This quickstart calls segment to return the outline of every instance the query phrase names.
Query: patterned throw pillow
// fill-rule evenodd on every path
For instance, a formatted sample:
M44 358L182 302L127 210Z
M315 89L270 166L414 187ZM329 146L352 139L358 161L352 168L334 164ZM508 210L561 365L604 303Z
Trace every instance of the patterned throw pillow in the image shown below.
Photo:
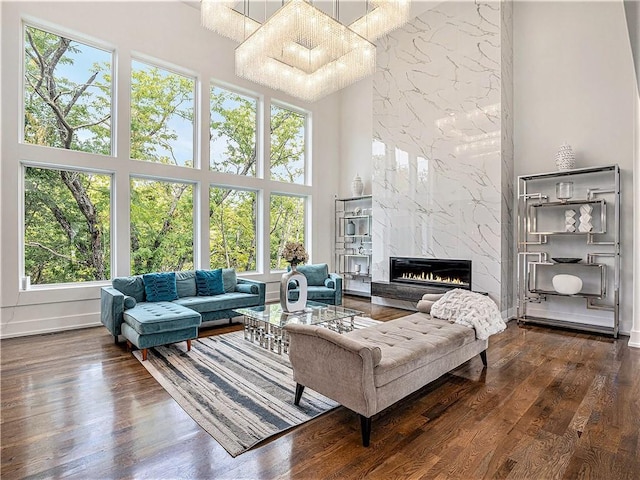
M222 269L218 269L214 270L196 270L196 280L197 296L210 296L224 294L225 292L222 273Z
M144 274L143 279L147 301L149 302L170 301L178 299L175 272L167 272L165 273L160 273Z

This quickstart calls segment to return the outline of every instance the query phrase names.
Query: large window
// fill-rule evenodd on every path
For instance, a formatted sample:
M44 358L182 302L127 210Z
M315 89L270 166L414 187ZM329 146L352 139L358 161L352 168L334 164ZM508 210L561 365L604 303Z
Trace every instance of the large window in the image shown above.
M131 244L131 274L140 274L161 271L186 270L194 268L193 227L193 185L189 184L133 178L131 182L130 240Z
M285 243L289 241L305 242L305 198L286 195L277 195L275 194L271 196L270 207L270 222L271 226L270 235L270 265L272 270L280 270L286 268L287 262L280 257L283 250Z
M241 95L237 93L212 85L210 95L211 120L210 127L210 169L220 172L252 176L256 176L257 146L256 140L257 126L256 121L257 99Z
M210 262L213 267L233 267L239 272L256 271L257 250L256 240L257 230L257 192L237 190L225 188L210 188Z
M270 122L270 151L271 179L279 181L300 184L305 184L306 142L306 115L272 104Z
M14 138L17 154L16 161L24 193L20 210L24 217L20 264L34 286L101 281L106 282L114 276L200 268L208 248L210 268L233 267L238 272L270 273L287 267L280 255L287 240L305 242L308 206L311 195L308 154L311 119L309 113L290 105L264 102L262 95L212 81L201 89L199 79L210 66L192 61L188 69L130 51L118 52L98 40L69 37L60 27L47 30L26 23L23 29L21 101L21 133ZM129 269L113 259L129 248ZM131 70L115 68L116 57L131 60ZM115 85L123 87L129 110L117 101L124 96L115 94ZM210 155L200 159L199 152L208 150Z
M111 75L112 53L77 42L64 37L29 26L24 27L24 142L33 144L110 155L111 151L111 100L112 96Z
M32 284L48 284L104 280L110 278L110 242L111 176L102 174L44 168L24 167L24 274L30 276Z
M131 93L131 125L130 154L133 159L183 166L193 166L194 148L194 117L195 79L137 61L132 61Z

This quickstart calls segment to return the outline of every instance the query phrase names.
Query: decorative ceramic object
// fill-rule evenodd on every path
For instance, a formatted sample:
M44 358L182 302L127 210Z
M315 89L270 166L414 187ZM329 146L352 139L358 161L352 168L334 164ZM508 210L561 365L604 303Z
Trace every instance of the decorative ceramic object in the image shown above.
M361 196L363 194L364 190L364 184L361 178L357 173L352 182L351 189L352 187L352 195L355 197Z
M593 227L591 222L592 218L591 212L593 211L593 206L586 204L580 207L581 214L579 218L580 222L578 229L581 232L588 232L592 231Z
M296 312L304 310L307 302L308 285L306 277L302 274L298 272L295 264L292 264L290 271L283 274L281 279L280 292L280 303L284 312ZM291 301L289 298L289 283L292 281L296 281L298 285L298 289L299 293L297 301Z
M555 291L561 294L568 295L573 295L578 293L581 291L583 284L582 280L578 277L573 275L565 274L557 274L552 279L552 283Z
M360 264L356 264L355 267L355 273L358 274L359 274L361 270L361 266Z
M556 185L556 195L557 199L564 203L573 196L573 182L557 182Z
M555 159L557 168L561 171L565 170L569 170L575 168L575 155L573 150L571 146L565 143L563 143L556 154Z
M576 230L576 220L575 216L576 214L575 210L566 210L565 213L565 231L568 232L575 232Z
M355 224L354 222L350 220L347 224L346 227L346 235L355 235Z

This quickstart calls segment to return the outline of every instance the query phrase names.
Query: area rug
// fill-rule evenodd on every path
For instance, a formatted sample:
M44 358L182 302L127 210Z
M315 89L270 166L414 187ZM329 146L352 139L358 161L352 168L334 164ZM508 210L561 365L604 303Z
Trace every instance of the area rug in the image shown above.
M190 416L234 457L239 455L265 439L304 423L338 406L335 402L307 388L298 407L293 404L295 385L292 368L285 354L279 355L246 340L243 331L194 339L191 351L187 352L185 342L150 349L147 361L142 362L140 351L133 352L138 360ZM374 320L357 318L356 328L378 323Z

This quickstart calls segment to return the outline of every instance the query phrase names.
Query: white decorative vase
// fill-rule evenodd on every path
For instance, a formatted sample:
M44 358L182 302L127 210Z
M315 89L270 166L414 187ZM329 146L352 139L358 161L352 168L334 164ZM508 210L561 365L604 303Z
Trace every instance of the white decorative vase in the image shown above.
M552 283L554 288L558 293L568 295L573 295L578 293L581 291L583 284L582 280L578 277L573 275L565 274L557 274L552 279Z
M307 288L308 286L306 277L297 271L296 265L292 265L291 270L282 275L280 289L280 303L284 312L297 312L305 309L307 301ZM298 285L298 289L299 293L297 301L293 301L289 300L289 284L294 279Z
M559 171L565 170L569 170L575 168L575 154L572 148L569 144L564 143L560 147L555 157L556 165Z
M352 195L355 197L361 196L363 194L364 190L364 184L361 178L357 173L352 182L351 188L352 190Z

